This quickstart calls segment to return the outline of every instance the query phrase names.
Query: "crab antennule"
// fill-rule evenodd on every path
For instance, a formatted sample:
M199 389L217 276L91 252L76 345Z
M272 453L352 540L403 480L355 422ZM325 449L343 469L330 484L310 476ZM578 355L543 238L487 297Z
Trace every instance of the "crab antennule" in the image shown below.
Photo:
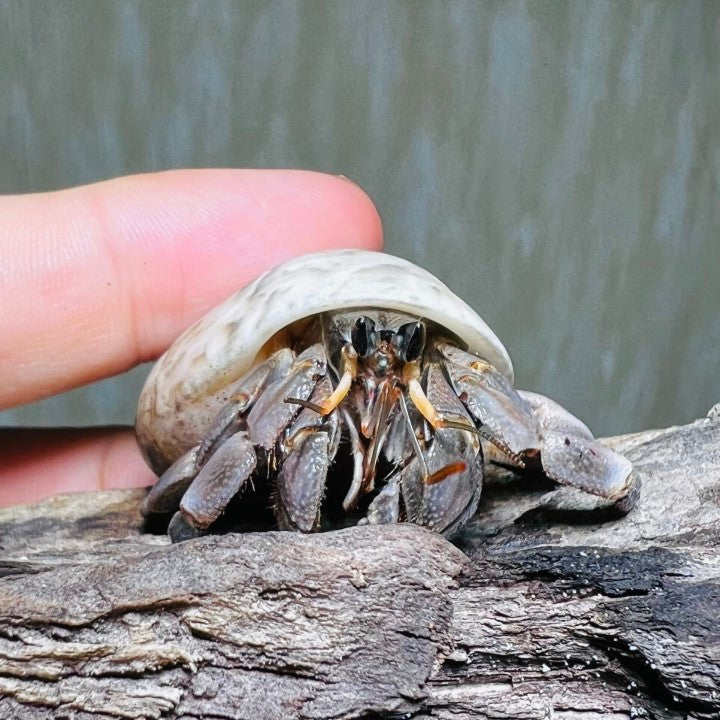
M400 391L391 380L381 384L377 402L374 409L371 425L370 442L365 455L364 472L364 483L368 490L372 488L375 475L375 470L380 453L388 432L389 426L388 419L400 396Z
M357 361L355 353L350 346L347 345L342 348L341 355L343 372L339 382L334 390L320 405L323 415L327 415L339 405L347 395L354 380L357 374Z

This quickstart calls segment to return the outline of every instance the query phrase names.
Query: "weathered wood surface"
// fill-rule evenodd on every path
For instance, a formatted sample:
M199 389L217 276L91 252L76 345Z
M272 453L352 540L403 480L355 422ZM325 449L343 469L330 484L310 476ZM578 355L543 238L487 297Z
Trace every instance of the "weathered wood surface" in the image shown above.
M162 536L142 534L138 508L142 492L113 492L78 495L0 512L0 718L183 718L451 718L534 719L719 718L720 706L720 421L717 412L691 425L612 440L633 460L644 484L640 505L627 519L602 521L575 508L586 499L525 480L501 478L487 488L479 516L457 547L417 527L354 528L315 536L282 533L212 536L170 547Z

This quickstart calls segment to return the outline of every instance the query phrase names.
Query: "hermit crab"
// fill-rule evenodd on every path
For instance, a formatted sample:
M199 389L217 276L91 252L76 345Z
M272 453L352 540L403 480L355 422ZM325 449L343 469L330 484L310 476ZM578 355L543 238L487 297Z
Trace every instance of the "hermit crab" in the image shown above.
M533 468L555 482L604 498L622 514L632 507L639 489L630 461L597 442L583 423L545 396L513 389L513 367L504 346L481 318L433 275L405 260L382 253L348 250L312 254L285 262L250 283L186 331L156 363L139 398L136 433L148 463L161 477L145 499L143 514L174 513L168 530L173 541L204 533L222 516L250 507L248 498L259 491L280 528L308 532L349 522L379 523L414 522L451 537L467 523L478 507L487 462L514 468ZM346 472L335 471L345 460Z

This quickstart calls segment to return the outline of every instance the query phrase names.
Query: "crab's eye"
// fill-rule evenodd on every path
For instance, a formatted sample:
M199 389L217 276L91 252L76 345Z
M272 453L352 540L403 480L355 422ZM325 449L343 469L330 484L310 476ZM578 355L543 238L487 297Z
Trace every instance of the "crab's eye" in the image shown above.
M400 328L398 334L401 339L400 347L402 348L401 355L405 361L413 361L420 357L424 349L426 338L426 330L425 325L421 322L407 323Z
M354 349L360 357L365 357L369 354L372 344L375 327L374 322L369 318L362 316L357 319L351 331L351 341Z

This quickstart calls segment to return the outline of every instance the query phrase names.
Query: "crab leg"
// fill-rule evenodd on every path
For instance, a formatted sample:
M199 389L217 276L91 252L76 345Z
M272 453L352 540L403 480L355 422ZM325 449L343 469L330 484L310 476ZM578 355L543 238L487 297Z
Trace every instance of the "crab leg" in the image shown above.
M408 389L408 394L414 405L433 428L453 428L467 430L475 432L476 428L472 422L465 423L461 420L453 420L437 410L424 392L420 382L420 368L418 362L406 363L403 373L403 381Z
M260 365L234 389L228 402L216 416L207 434L200 444L194 447L183 455L170 466L151 489L144 502L141 510L144 515L171 512L177 508L183 495L206 460L221 444L241 429L242 417L264 389L275 380L287 374L295 355L286 347L276 352Z
M171 466L146 501L147 508L170 508L170 499L177 503L178 495L184 491L179 512L170 523L169 533L175 542L201 533L218 518L254 471L257 463L255 446L270 452L280 435L298 412L298 407L288 405L282 400L289 391L304 399L308 398L325 372L325 356L321 346L315 344L295 358L289 350L280 350L253 373L235 390L233 398L216 417L210 433L203 443Z
M296 529L302 532L311 532L317 529L320 522L320 509L325 487L328 468L337 450L340 436L338 415L334 413L327 418L319 420L312 408L305 408L288 432L288 437L283 446L283 451L288 454L277 477L278 500L275 512L280 529ZM317 385L311 401L326 395L331 388L330 380L325 376Z
M519 392L513 389L498 371L483 360L452 346L440 344L437 349L446 359L444 365L453 386L474 417L523 458L539 457L543 473L552 480L613 501L615 508L621 512L628 512L633 506L639 493L639 483L630 463L627 459L598 443L584 424L555 402L537 393Z
M551 430L593 440L593 434L585 424L555 401L541 394L527 391L517 390L518 395L530 405L543 430Z
M587 493L611 500L615 508L623 514L629 512L635 504L640 490L639 480L633 471L631 462L622 456L592 440L562 433L548 431L543 433L541 448L541 460L544 473L550 478L561 484L577 488Z
M349 345L342 347L341 356L343 371L336 389L330 391L327 396L314 402L310 402L296 397L289 397L285 398L285 402L291 404L298 404L314 411L323 416L327 415L333 411L343 400L347 395L357 374L357 358L355 352Z
M198 467L202 465L207 458L222 442L242 428L242 419L248 412L265 389L281 378L286 377L290 372L296 355L287 348L282 348L274 353L235 387L227 403L215 418L208 433L204 439L198 452L197 463Z
M440 345L438 349L447 359L443 364L454 389L472 415L490 435L498 440L497 444L507 457L515 464L521 465L517 457L529 449L537 448L540 440L540 425L529 403L522 399L503 377L490 365L469 354L452 347Z
M248 414L246 419L249 436L255 446L263 447L267 452L272 449L283 430L287 428L300 410L300 405L308 401L318 382L326 373L326 358L324 349L319 343L309 347L296 357L285 376L268 387L259 397ZM297 403L286 402L289 395L301 401Z
M502 433L496 429L489 431L483 427L478 427L473 423L468 423L462 420L454 420L439 412L428 399L423 390L419 380L419 370L414 363L408 363L405 370L404 379L408 387L408 393L415 406L423 416L435 429L444 428L452 428L474 432L491 443L518 466L524 467L524 462L517 452L506 442Z
M197 445L174 462L162 475L146 496L141 507L141 513L145 516L155 513L168 513L176 510L182 497L197 473L197 456L201 445Z
M145 498L141 511L146 516L153 513L167 513L176 509L183 495L205 461L222 443L241 429L242 416L254 402L267 385L288 372L295 354L287 348L282 348L260 365L233 390L230 399L214 419L209 431L200 443L181 456L164 472Z

